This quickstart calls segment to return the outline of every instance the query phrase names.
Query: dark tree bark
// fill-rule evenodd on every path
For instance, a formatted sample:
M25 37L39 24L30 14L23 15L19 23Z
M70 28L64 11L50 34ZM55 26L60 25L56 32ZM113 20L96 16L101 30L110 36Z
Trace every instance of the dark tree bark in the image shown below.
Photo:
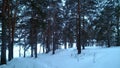
M33 49L33 45L31 44L30 43L31 47L31 56L32 58L34 53Z
M46 52L47 54L50 50L50 22L48 20L48 26L46 34Z
M119 20L120 18L118 16L117 19L117 44L115 45L120 46L120 33L119 24Z
M8 38L8 60L10 61L12 58L12 52L11 52L13 47L11 45L11 24L12 26L11 21L12 23L11 16L11 9L10 2L9 0L7 5L8 5L7 9L8 7L8 15L7 13L8 16L7 23L8 35L9 33Z
M34 54L36 59L37 57L37 22L34 27L34 51L35 53Z
M52 4L55 9L54 8L53 19L54 19L53 22L53 32L52 30L53 38L52 37L53 45L53 49L52 54L55 54L56 46L57 39L56 38L56 33L57 35L56 31L57 27L56 29L57 26L56 23L57 21L56 20L57 16L56 18L57 14L56 3L54 1Z
M119 30L120 26L119 23L120 25L120 4L118 4L117 8L116 6L116 11L117 15L116 13L117 26L116 25L117 29L117 37L116 40L117 38L117 42L116 46L120 46L120 28ZM119 0L117 0L117 3L119 3Z
M26 56L26 49L24 47L24 59Z
M6 40L5 42L6 38L6 26L5 21L2 21L2 40L1 53L1 64L6 64ZM4 20L4 19L3 18L3 20Z
M53 50L52 54L55 54L56 46L56 34L55 29L56 25L55 27L55 22L54 20L53 27L54 27L53 32ZM55 20L55 17L54 18Z
M33 40L34 42L33 35L33 22L31 18L30 25L30 40L31 52L31 57L33 57L34 51Z
M78 10L77 17L77 25L76 23L77 30L76 35L77 33L76 37L77 37L76 41L77 43L76 44L78 52L79 55L81 52L81 39L80 34L81 36L80 32L81 34L80 30L81 32L81 26L80 19L81 21L80 16L80 0L78 0L78 8L77 12Z
M108 46L106 47L110 47L111 46L110 41L110 35L111 35L110 31L111 27L110 26L111 22L109 20L108 23L109 21L107 32L107 44Z
M80 40L82 40L81 45L82 43L82 49L85 49L85 44L86 42L84 41L88 40L84 37L86 37L85 31L84 33L85 25L85 21L84 23L85 19L84 21L84 15L81 17L83 17L82 21L83 29L82 27L83 31L81 35L82 39ZM84 9L82 6L82 11Z
M64 41L65 49L67 49L67 41L65 36Z
M107 44L108 46L106 47L110 47L110 36L109 31L108 29L107 38Z
M6 36L7 36L6 32L7 28L6 24L5 13L7 12L6 8L7 8L6 2L7 4L7 0L3 0L2 9L2 40L1 53L1 64L6 64L6 38L7 40Z
M35 21L37 20L32 18L31 20L30 27L31 25L30 30L30 39L31 51L31 57L35 56L36 59L37 57L37 26L38 24L37 23L39 22Z
M12 6L11 5L9 5L13 3L9 1L9 3L8 10L9 8L8 14L9 12L8 17L9 22L8 20L8 22L9 26L8 24L9 28L8 27L9 31L9 39L10 37L9 42L10 40L8 48L9 52L8 59L9 61L13 59L13 54L14 40L14 36L15 30L15 26L17 15L17 9L18 1L16 1L16 6L14 10L15 11L13 15L13 19L11 16L12 16L12 9L11 11Z
M55 54L55 48L56 50L55 43L55 37L53 37L53 49L52 54Z

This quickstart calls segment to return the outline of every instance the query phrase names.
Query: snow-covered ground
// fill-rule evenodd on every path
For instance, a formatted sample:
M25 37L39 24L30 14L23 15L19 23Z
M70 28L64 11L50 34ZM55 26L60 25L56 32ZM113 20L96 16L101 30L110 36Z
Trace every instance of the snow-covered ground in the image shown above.
M97 47L86 47L86 49L81 51L83 52L79 55L77 55L77 51L76 48L66 49L67 50L63 49L57 50L55 55L50 54L52 53L46 54L40 54L37 59L28 57L26 58L18 58L14 59L11 61L6 64L8 65L4 65L0 66L0 68L120 68L120 47L105 48Z

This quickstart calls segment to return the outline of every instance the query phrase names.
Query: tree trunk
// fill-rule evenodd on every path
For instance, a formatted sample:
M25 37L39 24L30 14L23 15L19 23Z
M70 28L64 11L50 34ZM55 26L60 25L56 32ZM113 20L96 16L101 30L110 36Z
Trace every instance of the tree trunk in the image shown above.
M33 19L31 19L30 24L30 40L31 52L31 57L33 57L33 53L34 55L33 51L34 52L33 40L34 42L33 35L34 35L33 32Z
M8 17L7 25L8 33L8 61L9 61L13 58L12 53L12 49L13 47L11 45L11 41L12 43L11 38L11 26L12 22L11 15L11 8L10 3L12 2L8 1L8 4L9 2L7 9L8 7L8 15L7 13Z
M37 23L39 23L35 20L37 19L31 18L30 29L30 39L31 51L31 57L35 56L36 59L37 57Z
M37 29L35 25L34 28L34 50L35 54L34 52L35 58L37 58ZM37 25L37 24L36 23L36 25Z
M56 21L57 9L55 8L55 10L53 16L54 21L53 22L53 50L52 54L55 54L56 46L56 28L57 24L56 26ZM53 2L53 7L55 7L56 7L55 2L54 4Z
M51 54L55 54L56 46L55 37L56 39L55 32L53 29L53 53ZM53 27L55 27L54 25ZM54 22L54 24L55 24L55 23Z
M12 15L11 4L10 6L11 2L12 1L8 1L8 23L7 21L8 25L8 27L9 33L8 31L9 35L8 40L9 38L8 42L9 40L8 49L8 59L9 61L13 59L13 54L14 40L14 36L15 28L16 18L17 12L17 8L14 9L15 13L14 12L13 17L11 17ZM16 1L16 7L18 5L18 1Z
M5 19L3 17L2 22L2 40L1 53L1 64L6 64L6 40L5 42L6 38L6 22L4 21Z
M120 18L118 14L117 13L116 19L117 17L117 44L115 45L120 46L120 28L119 30L120 26L119 28L120 24L119 26L120 22Z
M111 35L110 31L111 27L110 26L111 22L109 21L107 33L107 44L108 46L106 47L110 47L110 33Z
M56 47L55 40L55 36L53 39L53 50L52 54L55 54L55 50L56 48L55 45Z
M24 46L24 59L26 56L26 50Z
M1 53L1 64L6 64L6 41L7 37L6 39L7 33L6 35L7 26L5 25L7 25L5 17L5 14L7 11L6 7L7 9L7 4L6 6L7 2L6 0L3 0L2 7L2 40Z
M67 43L66 36L64 40L65 49L67 49Z
M33 45L29 44L31 45L31 57L33 57Z
M81 35L82 39L80 40L82 40L81 45L82 43L82 49L85 49L85 44L87 40L87 36L86 38L87 34L86 36L84 29L85 29L85 25L84 21L85 23L84 16L83 14L82 25L84 26L82 27L83 31ZM84 10L84 8L81 9Z
M35 51L34 55L35 53L35 58L37 58L37 44L35 44L34 53Z
M78 8L77 12L78 10L77 17L77 26L76 24L77 30L77 31L76 35L77 33L76 37L77 37L76 41L77 43L76 42L78 53L79 55L81 52L81 38L80 40L81 36L80 38L81 33L80 35L81 31L80 33L81 29L80 16L80 0L78 0Z
M50 50L50 23L48 21L48 26L46 34L46 52L47 54Z
M21 57L21 45L19 45L19 57Z

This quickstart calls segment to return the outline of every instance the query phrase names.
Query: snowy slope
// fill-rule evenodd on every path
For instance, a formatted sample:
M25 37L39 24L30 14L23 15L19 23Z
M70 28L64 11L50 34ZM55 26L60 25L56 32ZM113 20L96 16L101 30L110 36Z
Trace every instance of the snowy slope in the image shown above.
M105 48L95 47L87 47L86 49L82 51L82 54L78 55L75 53L77 52L75 48L67 49L68 50L60 49L62 50L57 50L57 53L54 55L50 54L52 53L46 54L40 54L38 58L37 59L28 57L26 58L18 58L14 59L11 61L6 64L8 65L4 65L0 66L0 68L120 68L120 47Z

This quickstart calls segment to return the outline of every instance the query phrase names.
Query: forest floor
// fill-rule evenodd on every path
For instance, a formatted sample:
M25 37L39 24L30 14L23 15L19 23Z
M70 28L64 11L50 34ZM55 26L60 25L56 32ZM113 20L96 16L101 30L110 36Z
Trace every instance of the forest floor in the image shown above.
M52 55L51 51L49 54L40 54L39 53L38 58L29 58L31 57L23 58L16 58L9 62L5 65L0 66L0 68L120 68L120 47L102 48L104 47L86 47L86 49L81 51L83 52L79 55L77 55L77 51L76 48L62 49L57 50L55 55Z

